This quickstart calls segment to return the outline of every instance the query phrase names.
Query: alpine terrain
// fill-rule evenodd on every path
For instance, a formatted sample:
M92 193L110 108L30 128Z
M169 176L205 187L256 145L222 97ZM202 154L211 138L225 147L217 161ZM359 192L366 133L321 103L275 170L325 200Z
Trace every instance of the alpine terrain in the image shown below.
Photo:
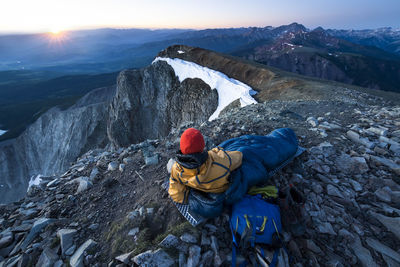
M0 266L229 266L232 259L232 241L227 210L221 216L194 227L180 214L168 195L164 185L169 177L167 166L179 147L179 137L186 128L195 127L205 136L206 146L210 149L225 140L243 135L265 135L277 128L291 127L306 151L269 179L267 183L281 188L293 184L305 197L304 215L306 231L300 234L284 227L283 237L287 252L280 254L278 266L400 266L400 94L313 78L281 70L241 58L183 45L174 45L160 52L150 65L141 69L121 71L115 86L99 88L89 93L68 109L53 108L41 116L17 138L0 143L0 201L7 204L0 205ZM296 55L298 64L286 52L295 53L307 44L323 50L312 38L327 38L340 48L347 45L318 29L311 32L298 32L287 45L286 40L250 50L243 50L240 56L274 63L274 56L268 53L270 47L278 45L282 52L276 62L285 62L287 68L302 68L301 62L310 58ZM322 54L320 63L304 67L303 71L321 71L320 78L331 79L333 74L340 81L346 82L352 78L338 69L334 73L326 68L333 60L355 60L352 56L339 54ZM362 57L356 64L366 63ZM238 256L237 263L244 260Z

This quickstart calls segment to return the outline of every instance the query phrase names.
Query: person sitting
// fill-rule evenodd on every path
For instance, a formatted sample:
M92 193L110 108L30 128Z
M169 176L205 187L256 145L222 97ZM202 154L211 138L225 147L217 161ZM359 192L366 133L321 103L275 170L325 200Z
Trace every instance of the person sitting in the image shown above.
M250 135L245 135L227 140L209 151L204 151L204 138L198 129L190 128L183 132L180 142L180 149L176 156L176 162L172 165L169 188L168 192L173 201L184 204L189 204L190 209L194 212L205 217L216 217L222 212L223 206L229 206L241 200L251 187L265 183L271 177L269 175L294 158L298 148L298 140L293 130L289 128L276 129L266 136Z
M205 145L204 138L200 131L194 128L189 128L184 131L180 140L180 149L177 153L175 162L171 170L170 183L168 192L173 201L180 203L187 203L189 187L208 193L221 193L227 190L229 186L229 177L231 172L241 166L242 160L242 153L238 151L226 151L219 146L208 151L204 151Z

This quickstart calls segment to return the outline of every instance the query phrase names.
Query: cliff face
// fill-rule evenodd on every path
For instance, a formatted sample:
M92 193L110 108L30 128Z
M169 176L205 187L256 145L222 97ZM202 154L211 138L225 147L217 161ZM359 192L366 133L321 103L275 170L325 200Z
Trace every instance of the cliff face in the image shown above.
M81 99L73 106L65 110L60 110L56 108L51 109L43 115L25 131L22 135L17 138L0 144L0 188L0 202L9 202L14 201L24 196L31 176L40 174L46 176L55 174L64 171L69 165L73 161L80 155L90 149L107 145L106 130L106 121L109 102L115 92L115 88L102 88L93 91Z
M117 147L123 146L149 139L159 138L167 135L172 128L178 126L185 121L200 122L207 120L217 107L218 103L218 94L200 79L187 79L180 83L171 66L164 62L157 61L145 69L137 70L128 70L121 72L118 78L116 94L110 106L110 112L107 129L108 136L113 145Z
M157 62L141 70L128 70L121 72L118 78L116 88L105 88L92 91L69 109L62 111L56 108L50 110L43 115L20 136L13 140L0 144L0 203L15 201L24 196L31 177L38 174L49 176L65 171L71 162L88 150L98 147L104 147L110 143L115 147L127 146L148 139L160 138L169 134L170 130L187 121L199 123L207 120L218 106L218 93L200 79L187 79L180 83L171 66L164 62Z

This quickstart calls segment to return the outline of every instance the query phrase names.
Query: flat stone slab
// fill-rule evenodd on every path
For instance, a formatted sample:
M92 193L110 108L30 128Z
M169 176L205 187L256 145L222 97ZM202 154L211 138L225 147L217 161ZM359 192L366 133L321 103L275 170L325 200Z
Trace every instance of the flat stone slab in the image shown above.
M367 238L366 241L368 245L376 251L377 251L382 254L388 256L400 264L400 254L395 251L387 246L374 239L370 238Z
M57 236L60 238L61 249L62 251L62 255L65 255L65 252L73 245L73 241L74 237L77 232L77 230L73 229L61 229L57 232Z
M97 244L96 242L91 239L89 239L79 247L77 251L74 253L70 259L70 263L71 267L82 267L84 266L83 261L84 256L84 252L88 250Z
M45 218L41 218L37 220L36 220L32 227L32 228L22 244L21 247L22 250L25 250L27 247L33 240L41 231L44 228L51 223L55 221L54 219Z

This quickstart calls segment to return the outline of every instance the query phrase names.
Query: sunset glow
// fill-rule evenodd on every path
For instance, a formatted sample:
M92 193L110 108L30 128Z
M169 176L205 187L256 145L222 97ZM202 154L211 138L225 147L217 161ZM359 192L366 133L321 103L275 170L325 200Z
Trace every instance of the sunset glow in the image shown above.
M258 26L256 27L277 26L297 22L311 28L319 26L326 28L352 28L356 29L373 28L388 26L399 28L400 0L387 0L383 2L378 0L356 0L352 1L344 0L312 0L302 1L288 0L276 1L254 0L243 1L239 0L224 1L202 0L204 1L190 0L185 1L173 0L168 1L158 0L143 1L135 0L67 0L38 0L34 1L28 0L13 1L9 0L3 0L0 15L0 32L51 32L58 35L61 30L70 30L104 28L190 28L195 29Z
M53 35L59 35L61 32L62 31L58 29L54 29L50 31Z

